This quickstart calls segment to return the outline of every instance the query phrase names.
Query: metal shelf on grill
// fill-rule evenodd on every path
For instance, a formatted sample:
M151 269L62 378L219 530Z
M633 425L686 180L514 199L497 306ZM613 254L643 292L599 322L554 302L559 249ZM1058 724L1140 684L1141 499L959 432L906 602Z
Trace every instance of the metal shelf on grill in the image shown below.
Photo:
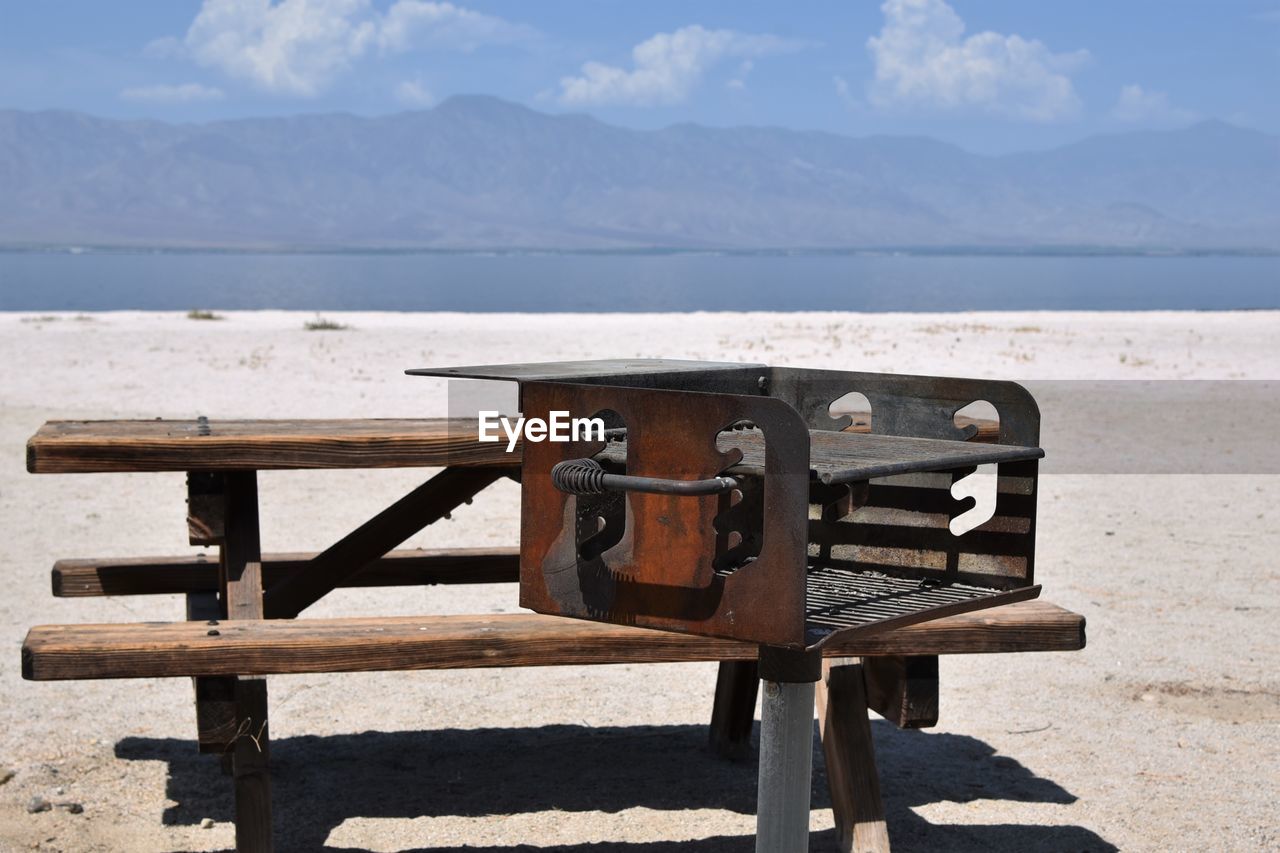
M948 440L878 435L866 433L810 430L810 475L826 484L841 484L900 474L930 471L941 471L986 464L1035 460L1045 456L1042 448ZM742 460L722 473L762 476L765 468L765 443L762 433L754 428L722 432L717 439L717 448L724 453L736 447L743 453ZM626 463L626 442L619 431L617 440L612 441L595 457L599 460L621 465Z
M806 584L806 642L812 645L835 633L863 632L867 633L1037 597L1041 587L1036 585L1010 590L1002 590L962 583L942 583L890 576L879 572L846 567L820 565L810 567Z

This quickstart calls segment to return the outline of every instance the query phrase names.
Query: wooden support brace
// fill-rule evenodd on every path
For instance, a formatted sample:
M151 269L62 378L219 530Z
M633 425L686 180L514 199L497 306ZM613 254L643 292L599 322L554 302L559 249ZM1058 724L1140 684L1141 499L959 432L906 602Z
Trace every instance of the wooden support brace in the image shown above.
M864 658L862 664L869 707L900 728L927 728L937 724L939 709L938 655L919 656L889 656Z
M750 742L754 720L759 681L757 660L742 661L722 661L719 665L709 736L710 748L722 757L732 760L742 759L750 753Z
M874 757L862 665L856 657L824 661L823 677L818 683L815 697L839 846L842 853L887 853L890 847Z
M506 469L486 468L447 468L320 554L304 569L270 589L266 597L265 612L267 618L292 618L365 567L402 543L416 532L440 519L495 481L506 475Z

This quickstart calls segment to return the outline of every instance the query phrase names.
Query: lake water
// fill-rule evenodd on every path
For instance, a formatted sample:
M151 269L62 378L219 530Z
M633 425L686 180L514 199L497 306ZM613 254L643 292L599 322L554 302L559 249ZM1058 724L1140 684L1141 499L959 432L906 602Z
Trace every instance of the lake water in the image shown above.
M246 309L457 311L612 311L827 310L872 311L1227 309L1280 308L1280 256L977 256L834 254L569 254L334 253L330 254L89 252L0 252L0 311Z

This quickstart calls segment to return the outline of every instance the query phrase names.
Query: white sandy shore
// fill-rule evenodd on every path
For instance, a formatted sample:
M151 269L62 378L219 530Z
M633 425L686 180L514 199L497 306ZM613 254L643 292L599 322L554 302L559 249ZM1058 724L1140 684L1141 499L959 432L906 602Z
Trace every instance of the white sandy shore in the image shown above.
M106 417L412 417L444 414L444 384L401 374L405 367L595 357L669 356L867 370L1036 379L1280 379L1280 312L1099 314L1069 313L907 315L795 314L581 315L334 314L349 331L307 332L301 312L232 313L214 323L172 314L121 312L80 316L0 314L0 507L1 637L0 767L16 771L0 788L0 849L209 850L232 845L230 785L211 759L194 754L191 688L186 680L34 684L20 680L18 646L32 623L180 619L182 603L173 598L52 599L47 571L57 557L186 553L182 475L31 476L23 470L23 442L45 419ZM1089 648L1079 654L945 658L940 726L920 733L873 724L896 850L1280 849L1280 767L1280 476L1059 474L1042 477L1037 569L1046 597L1089 617ZM279 677L271 680L277 829L281 849L528 849L521 846L622 851L749 850L755 769L714 760L703 751L714 667L667 666ZM265 473L261 478L264 547L274 550L321 548L426 476L403 471ZM338 592L308 612L313 616L514 610L513 587ZM516 542L517 488L507 483L411 545L507 544ZM819 758L812 823L819 850L832 823ZM84 804L84 813L25 811L35 795Z

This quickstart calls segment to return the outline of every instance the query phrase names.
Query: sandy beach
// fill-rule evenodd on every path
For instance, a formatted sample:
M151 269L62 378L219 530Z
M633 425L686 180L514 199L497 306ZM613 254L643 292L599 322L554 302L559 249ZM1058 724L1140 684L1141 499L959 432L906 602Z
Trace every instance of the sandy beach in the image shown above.
M20 641L34 623L180 620L179 597L53 599L48 568L63 557L193 553L185 535L182 474L32 476L24 469L23 443L45 420L81 418L216 418L427 417L447 414L444 382L403 376L405 367L652 355L798 366L1038 380L1280 380L1280 312L1176 313L517 315L353 313L325 315L347 329L307 331L314 314L263 310L202 322L178 313L0 314L0 572L5 582L0 601L0 850L204 850L233 846L231 786L213 758L196 754L190 680L30 683L20 679ZM939 726L904 732L877 718L872 723L894 850L1280 850L1280 476L1273 474L1108 474L1090 470L1041 477L1036 573L1046 598L1088 617L1088 648L1081 653L944 657ZM277 849L401 850L746 851L754 829L755 765L717 760L704 748L716 667L685 664L274 677L270 680ZM262 473L262 547L272 551L321 549L430 475L424 470ZM338 591L307 612L313 616L504 612L517 609L514 586ZM504 481L452 519L411 539L406 547L516 544L519 487ZM813 850L832 849L832 822L820 750L815 740ZM1089 413L1057 409L1056 430L1106 432ZM36 796L84 808L28 813ZM1274 425L1232 424L1230 429L1274 434Z

